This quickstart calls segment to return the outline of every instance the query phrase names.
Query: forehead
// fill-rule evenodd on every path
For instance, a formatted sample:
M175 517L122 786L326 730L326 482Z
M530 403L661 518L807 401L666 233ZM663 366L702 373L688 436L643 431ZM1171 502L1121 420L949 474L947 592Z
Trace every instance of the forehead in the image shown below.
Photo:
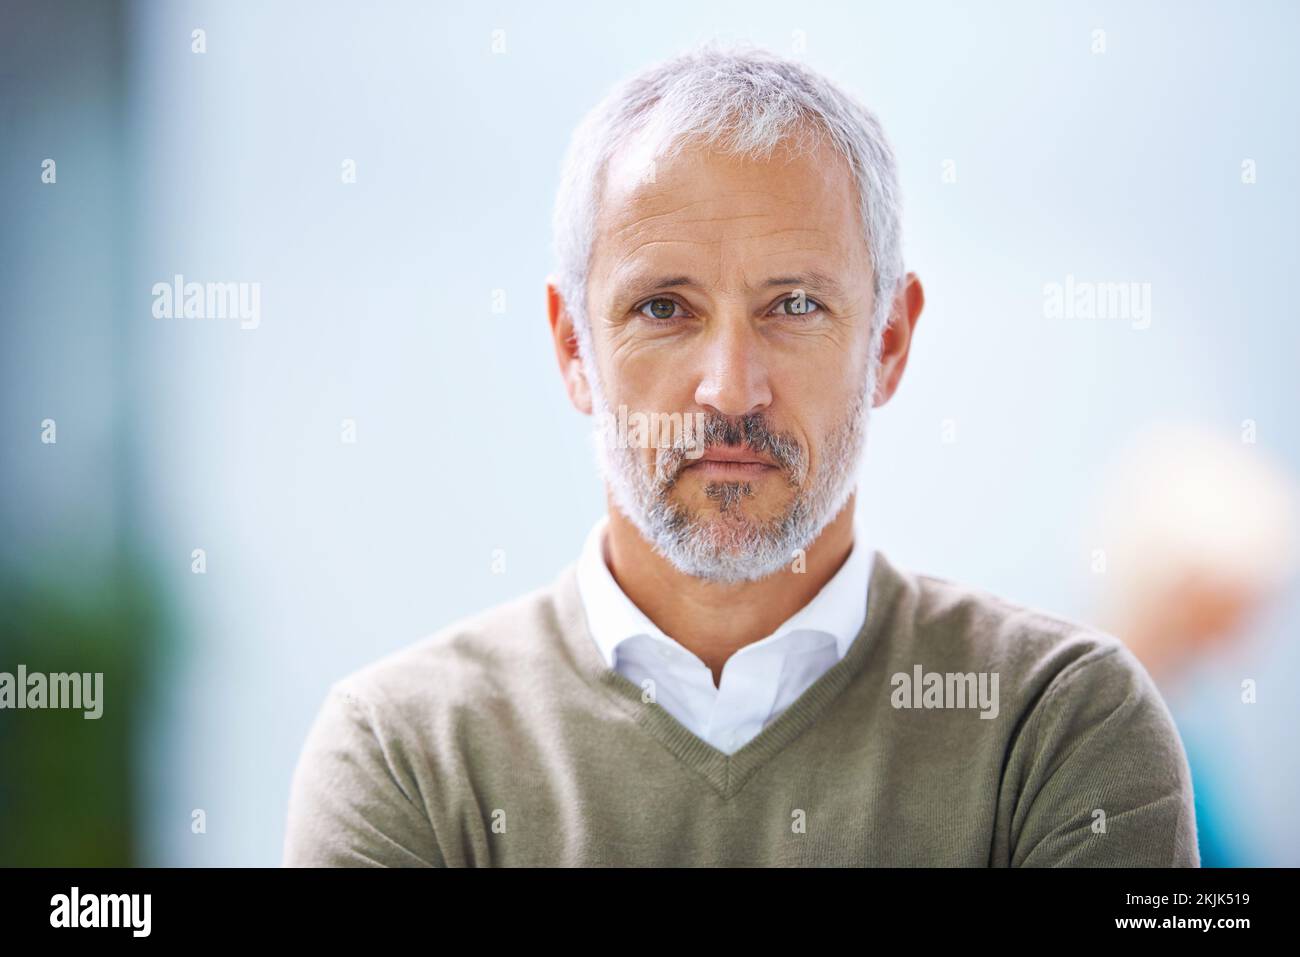
M799 152L780 144L768 160L722 154L705 146L688 146L672 158L657 157L645 140L634 140L616 153L607 167L596 227L591 276L613 282L646 271L702 272L714 282L728 284L775 269L811 268L869 281L869 255L862 225L855 182L845 158L823 143L816 150Z

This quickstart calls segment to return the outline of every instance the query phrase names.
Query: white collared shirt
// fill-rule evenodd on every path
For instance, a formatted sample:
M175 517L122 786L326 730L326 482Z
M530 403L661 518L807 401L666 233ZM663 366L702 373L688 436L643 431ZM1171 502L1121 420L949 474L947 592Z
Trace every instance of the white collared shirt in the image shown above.
M853 547L845 563L812 600L768 636L739 649L725 663L718 688L714 685L712 671L694 654L661 631L621 590L608 568L603 547L608 515L592 526L577 565L577 580L591 633L606 665L641 687L652 687L656 701L692 733L726 754L734 753L775 719L830 667L843 658L864 624L874 551L865 546L862 530L855 517Z

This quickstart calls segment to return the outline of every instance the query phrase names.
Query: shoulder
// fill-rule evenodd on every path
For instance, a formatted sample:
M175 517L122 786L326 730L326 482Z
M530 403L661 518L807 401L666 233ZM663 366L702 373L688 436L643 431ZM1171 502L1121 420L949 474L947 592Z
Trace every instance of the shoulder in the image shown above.
M1176 723L1155 682L1141 662L1117 636L1083 622L1002 598L985 590L929 575L900 571L899 629L912 639L895 652L895 664L924 663L925 670L996 675L994 696L1000 699L1008 752L1006 779L1030 794L1046 789L1049 780L1068 791L1067 783L1085 781L1108 793L1111 807L1130 812L1150 804L1153 814L1166 812L1182 834L1187 830L1191 789L1190 774ZM1189 853L1182 844L1169 854L1182 861ZM1123 800L1115 800L1116 789L1123 791Z
M905 653L928 665L930 659L941 665L933 670L989 672L1000 676L1001 692L1025 706L1053 704L1058 698L1082 695L1091 699L1092 707L1118 707L1125 699L1140 698L1162 704L1153 682L1141 663L1118 637L1094 625L997 595L987 590L934 575L899 570L903 583L901 609L911 641Z
M1176 724L1153 679L1131 650L1116 636L1082 622L1004 599L987 591L933 576L907 575L903 592L912 642L899 656L945 663L932 671L988 673L992 694L996 749L999 759L1000 800L1007 810L994 854L1013 866L1198 866L1192 778Z
M358 719L367 720L375 731L427 728L430 718L470 703L481 706L510 693L511 681L525 680L534 661L553 654L545 639L554 632L556 583L533 589L490 608L460 618L337 679L329 689L330 701L350 707Z

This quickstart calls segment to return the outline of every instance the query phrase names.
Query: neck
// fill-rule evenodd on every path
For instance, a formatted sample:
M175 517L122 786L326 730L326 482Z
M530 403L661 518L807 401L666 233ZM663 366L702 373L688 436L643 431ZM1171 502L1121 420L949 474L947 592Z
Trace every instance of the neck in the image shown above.
M772 634L777 627L810 602L843 565L853 546L854 492L837 515L808 547L802 572L795 572L790 565L760 581L729 584L712 583L681 572L655 551L610 499L604 558L614 578L625 594L659 629L697 656L711 669L717 686L726 660L739 649Z

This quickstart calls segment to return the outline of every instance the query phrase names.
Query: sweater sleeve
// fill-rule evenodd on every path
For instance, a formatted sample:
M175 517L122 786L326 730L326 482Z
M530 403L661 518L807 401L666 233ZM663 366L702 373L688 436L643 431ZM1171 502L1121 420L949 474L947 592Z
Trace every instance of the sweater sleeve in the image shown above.
M1192 783L1186 754L1171 714L1149 674L1127 647L1112 639L1068 665L1053 682L1026 723L1010 766L1019 768L1021 782L1012 821L1011 865L1019 867L1069 866L1088 867L1199 867Z
M380 740L368 704L340 683L331 687L310 729L291 782L282 866L351 866L400 867L445 866L433 830L398 744Z

